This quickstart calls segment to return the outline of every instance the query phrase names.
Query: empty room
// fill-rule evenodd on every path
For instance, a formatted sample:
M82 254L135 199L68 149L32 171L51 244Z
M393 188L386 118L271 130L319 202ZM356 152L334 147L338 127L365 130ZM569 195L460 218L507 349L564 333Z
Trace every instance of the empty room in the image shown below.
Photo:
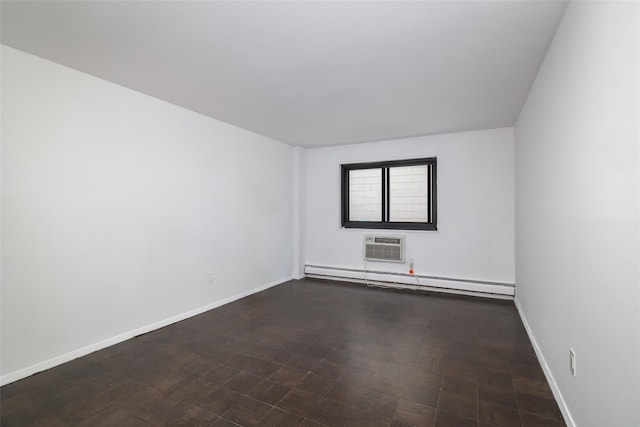
M7 1L1 0L1 130L0 426L95 426L639 427L640 419L640 1Z

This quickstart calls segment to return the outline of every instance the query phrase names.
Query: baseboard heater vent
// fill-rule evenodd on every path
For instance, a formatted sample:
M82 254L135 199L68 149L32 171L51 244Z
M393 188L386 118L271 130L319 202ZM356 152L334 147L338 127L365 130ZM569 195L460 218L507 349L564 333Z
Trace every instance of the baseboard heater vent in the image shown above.
M364 259L370 261L396 262L403 263L404 261L404 236L378 235L365 235L364 240Z
M469 295L502 299L513 299L515 292L515 284L511 283L495 282L422 275L412 275L404 273L372 270L364 270L340 267L313 265L305 265L305 277L360 283L374 283L387 284L393 287L412 289L417 289L416 284L421 290Z

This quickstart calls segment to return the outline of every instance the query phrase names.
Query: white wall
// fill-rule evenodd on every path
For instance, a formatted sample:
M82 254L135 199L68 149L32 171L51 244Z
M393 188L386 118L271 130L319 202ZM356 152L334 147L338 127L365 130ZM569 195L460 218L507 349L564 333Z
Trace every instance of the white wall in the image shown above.
M555 385L557 395L577 426L640 426L640 249L639 217L640 187L639 136L639 4L635 2L576 2L569 5L515 127L516 155L516 173L517 301ZM569 374L569 347L576 351L577 377Z
M292 277L292 147L10 48L2 47L2 212L1 371L4 383L65 360L64 355L106 340L126 337L126 333ZM214 272L213 284L207 283L209 270Z
M438 164L438 231L400 231L406 236L406 259L414 258L416 274L510 283L514 283L514 236L513 135L512 128L420 137L399 140L310 149L306 151L306 264L360 269L364 268L363 253L363 234L370 231L358 229L341 229L340 214L340 164L347 163L403 159L437 156ZM369 263L368 268L382 271L407 272L407 265L388 263ZM397 230L385 230L386 233L398 234Z
M293 148L293 270L292 275L294 279L300 279L304 277L305 252L305 213L304 215L306 195L305 191L306 149L298 146Z

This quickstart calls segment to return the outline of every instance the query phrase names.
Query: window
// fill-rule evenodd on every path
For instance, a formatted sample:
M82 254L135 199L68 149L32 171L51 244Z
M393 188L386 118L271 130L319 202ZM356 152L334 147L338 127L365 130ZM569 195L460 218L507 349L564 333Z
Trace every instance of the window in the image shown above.
M342 165L341 183L342 187L342 227L349 228L437 230L436 191L436 158L423 158L406 160L351 164Z

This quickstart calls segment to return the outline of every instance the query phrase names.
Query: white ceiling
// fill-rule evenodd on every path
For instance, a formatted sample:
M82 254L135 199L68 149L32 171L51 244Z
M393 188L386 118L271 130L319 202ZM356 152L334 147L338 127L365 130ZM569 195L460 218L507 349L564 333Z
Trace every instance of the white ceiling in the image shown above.
M79 1L2 1L2 43L292 145L317 146L391 139L411 136L513 126L567 3L563 1L333 2Z

